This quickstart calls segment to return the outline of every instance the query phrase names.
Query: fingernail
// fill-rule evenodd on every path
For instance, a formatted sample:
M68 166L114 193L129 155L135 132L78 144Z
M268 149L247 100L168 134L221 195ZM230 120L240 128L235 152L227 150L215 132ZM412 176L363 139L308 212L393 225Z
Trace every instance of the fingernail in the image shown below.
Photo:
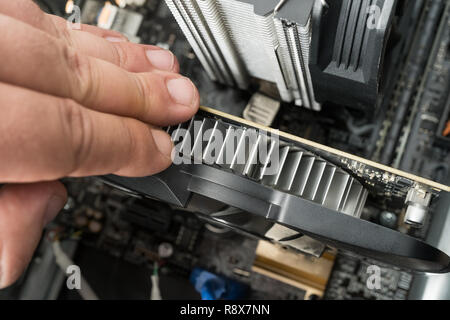
M161 70L170 71L173 69L175 62L175 57L170 51L164 50L160 50L156 49L158 50L150 50L146 51L146 54L149 61L154 67Z
M153 137L156 145L159 151L165 156L169 158L171 157L172 150L173 148L173 144L169 135L165 132L161 130L152 130Z
M118 37L114 37L108 36L110 37L105 37L105 40L112 42L127 42L127 39L126 38Z
M64 206L66 202L66 199L58 195L53 195L50 199L48 203L44 218L44 225L46 225L52 221L61 210Z
M167 82L167 86L169 94L176 103L191 107L193 104L196 94L196 89L193 83L189 79L185 78L178 78L176 79L172 79Z

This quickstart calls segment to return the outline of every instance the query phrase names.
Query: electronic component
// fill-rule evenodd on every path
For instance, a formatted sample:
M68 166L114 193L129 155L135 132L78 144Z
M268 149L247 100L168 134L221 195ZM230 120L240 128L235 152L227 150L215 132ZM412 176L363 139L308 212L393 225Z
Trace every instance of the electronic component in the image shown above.
M140 42L140 39L137 34L143 21L143 15L139 13L131 11L122 7L115 6L109 2L104 3L93 0L88 0L84 5L82 12L81 21L87 24L94 24L101 28L114 30L122 33L134 42Z
M335 254L328 252L321 258L317 258L303 255L284 249L280 246L269 243L265 241L260 241L256 250L256 256L252 270L255 272L271 277L299 288L305 291L305 300L312 300L322 298L335 260Z
M82 22L125 32L131 40L161 46L177 55L182 73L193 80L199 90L202 104L216 108L221 111L204 108L196 117L198 128L191 131L191 122L168 128L168 132L178 137L179 160L195 160L197 165L181 164L153 177L133 179L110 176L103 178L116 187L111 188L95 179L69 179L66 183L71 197L65 209L47 232L26 276L20 297L57 298L64 275L55 270L50 241L58 237L65 251L82 267L96 292L104 273L122 283L130 283L131 288L98 292L100 297L149 299L150 291L145 287L156 264L163 298L199 298L175 278L186 279L195 267L250 285L250 299L298 299L323 297L327 299L373 299L444 298L449 274L427 276L410 270L446 272L449 252L441 235L448 234L448 224L444 223L448 209L449 137L449 78L450 2L443 0L386 1L378 0L310 1L282 0L115 0L76 0L72 1L38 0L41 7L48 12L64 16L64 3L81 7ZM243 134L234 137L235 148L231 148L229 165L215 162L216 152L205 160L199 146L212 150L212 137L223 125ZM280 165L271 173L248 160L254 158L251 130L257 130L256 143L262 146L275 139L281 147L272 159ZM381 267L381 289L367 288L368 268L375 265ZM168 295L167 277L176 284L176 294ZM107 266L132 265L133 272ZM334 260L328 260L330 247L338 249ZM92 278L92 272L103 264L105 271ZM190 141L180 142L185 136L185 129L193 134ZM311 277L317 269L326 270L317 277ZM70 298L70 294L63 292L60 298ZM255 157L261 163L269 157ZM320 269L325 257L327 269ZM330 206L333 199L340 205ZM260 171L267 173L261 180Z
M168 5L199 59L212 79L225 84L245 89L249 86L251 77L276 84L280 98L286 102L294 101L297 105L320 111L322 101L328 101L354 106L364 105L375 106L380 89L385 51L397 1L374 1L351 0L337 1L309 0L298 1L290 0L166 0Z
M270 126L273 122L280 108L280 102L276 100L264 95L260 93L255 93L250 100L243 112L243 118L266 126Z
M367 256L410 269L431 272L447 272L450 265L450 258L444 253L421 241L390 229L384 228L359 218L369 191L375 198L397 200L410 206L421 205L424 209L428 200L420 202L420 198L428 199L442 192L450 192L450 187L409 174L303 139L204 107L202 112L188 122L173 129L169 128L176 145L175 165L160 175L146 178L105 177L105 181L151 197L160 199L181 207L193 207L213 220L267 239L267 231L278 223L298 232L287 237L300 238L305 235L333 247L353 250ZM206 205L206 198L219 206L224 204L241 209L242 213L221 214L215 215L207 207L214 208L214 204ZM270 149L279 151L252 163L256 148L269 142ZM278 144L268 141L261 144L261 139L276 131L280 139ZM234 130L240 133L232 139L237 140L230 149L226 147ZM247 139L254 128L262 131L252 139ZM203 203L193 205L195 196L199 196ZM411 221L416 222L417 214L410 214ZM210 150L214 140L216 147L215 153ZM228 162L220 162L221 158L233 159ZM218 143L220 135L225 138ZM271 240L282 242L282 238ZM244 162L236 162L241 157ZM302 159L310 159L302 164Z

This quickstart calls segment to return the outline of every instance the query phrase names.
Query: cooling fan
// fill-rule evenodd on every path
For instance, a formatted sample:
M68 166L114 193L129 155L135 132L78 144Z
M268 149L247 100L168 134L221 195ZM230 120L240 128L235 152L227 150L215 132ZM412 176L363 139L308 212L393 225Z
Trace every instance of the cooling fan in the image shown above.
M413 221L419 207L423 209L419 199L430 199L442 192L450 192L449 187L418 177L300 138L275 130L208 108L203 108L191 121L167 129L176 144L175 164L161 174L144 178L102 177L105 181L127 192L164 201L178 207L197 212L207 219L267 240L275 241L319 257L326 246L348 250L404 268L426 272L449 272L450 258L439 250L418 239L359 218L368 194L378 197L400 199L411 213ZM258 156L257 149L264 145L268 151L264 156ZM210 151L215 143L215 152Z

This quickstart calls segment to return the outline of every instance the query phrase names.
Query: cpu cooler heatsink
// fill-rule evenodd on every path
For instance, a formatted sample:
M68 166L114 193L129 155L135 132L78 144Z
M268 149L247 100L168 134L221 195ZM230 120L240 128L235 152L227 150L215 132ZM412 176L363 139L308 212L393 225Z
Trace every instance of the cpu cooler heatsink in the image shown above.
M254 78L275 84L280 98L286 102L291 102L309 109L320 110L322 102L329 101L354 106L372 106L376 105L380 83L383 57L396 1L372 0L351 0L333 1L311 0L165 0L200 61L211 78L221 83L246 89Z

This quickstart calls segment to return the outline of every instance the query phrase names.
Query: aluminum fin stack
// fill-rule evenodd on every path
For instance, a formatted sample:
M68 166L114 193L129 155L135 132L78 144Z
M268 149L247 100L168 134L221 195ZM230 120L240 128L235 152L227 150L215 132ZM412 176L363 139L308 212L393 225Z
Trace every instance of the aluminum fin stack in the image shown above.
M339 1L307 0L166 0L167 4L211 79L227 85L248 89L252 78L275 84L281 101L291 102L309 109L320 110L322 102L331 101L356 106L375 106L379 89L382 56L385 52L388 24L392 15L395 1L367 0L345 0ZM374 6L379 9L375 10L380 16L375 19L381 23L373 25L371 12Z
M368 193L358 180L339 167L295 145L270 137L255 130L236 126L215 119L196 116L191 121L166 129L171 135L180 157L191 159L197 163L212 165L245 177L265 185L319 204L330 209L355 217L359 218L366 201ZM268 150L262 154L260 150Z
M235 85L243 89L247 88L252 77L275 83L281 98L285 101L294 101L299 105L319 110L320 106L315 100L311 80L308 69L309 45L311 34L310 17L314 0L302 1L302 13L299 22L283 19L283 12L289 10L289 1L283 5L278 1L192 0L165 0L192 46L196 54L212 79L228 85ZM275 10L280 7L280 11Z

